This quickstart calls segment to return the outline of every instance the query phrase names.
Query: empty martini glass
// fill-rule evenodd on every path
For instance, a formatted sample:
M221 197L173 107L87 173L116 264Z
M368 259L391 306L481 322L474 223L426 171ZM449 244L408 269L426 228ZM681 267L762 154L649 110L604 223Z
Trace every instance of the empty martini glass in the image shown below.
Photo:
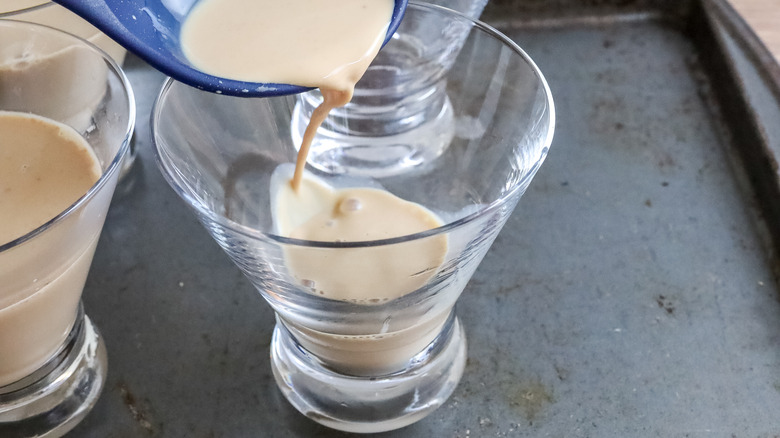
M470 21L451 21L436 15L418 15L404 18L392 38L394 42L382 49L364 75L350 103L341 108L335 108L320 130L320 134L312 143L308 159L311 165L325 172L369 176L386 176L411 171L440 155L447 148L455 134L455 121L452 107L447 94L447 72L461 49L472 25ZM313 112L323 100L318 90L298 94L292 132L294 141L299 144ZM481 14L488 0L429 0L425 2L443 6L463 14L475 21Z
M277 233L279 178L296 158L296 146L291 139L291 117L297 101L293 96L246 99L206 93L168 79L154 106L152 120L153 140L160 168L171 186L193 209L201 222L276 311L276 325L271 345L272 369L278 385L291 404L307 417L332 428L355 432L376 432L399 428L421 419L446 401L463 373L466 357L466 336L454 310L457 299L547 155L554 129L554 108L549 88L535 64L516 44L492 28L451 11L431 5L410 3L405 20L437 20L446 25L468 28L460 51L444 74L453 116L464 129L456 129L447 148L435 159L413 171L382 178L346 176L310 169L310 176L333 188L377 187L426 208L441 220L441 225L427 231L375 241L345 242L300 240ZM402 260L385 255L395 251L410 252L445 242L439 261L426 269L399 271L393 281L381 281L373 273L396 267ZM301 274L308 268L335 264L341 265L321 278L311 272ZM392 49L397 40L392 39L386 48Z

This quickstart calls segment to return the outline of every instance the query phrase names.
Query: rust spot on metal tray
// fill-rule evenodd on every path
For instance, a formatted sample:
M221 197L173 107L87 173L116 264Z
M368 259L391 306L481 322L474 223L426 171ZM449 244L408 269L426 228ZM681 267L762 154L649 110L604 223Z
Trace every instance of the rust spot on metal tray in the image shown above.
M658 307L664 309L667 313L671 315L675 313L675 308L673 304L669 298L664 295L658 295L656 298L656 302Z
M545 409L548 406L554 402L554 398L551 390L540 381L535 379L526 381L515 381L509 382L505 385L501 385L505 388L505 394L511 406L519 411L531 425Z
M147 418L147 414L143 410L139 408L137 401L134 395L124 383L118 383L118 388L122 397L123 402L128 409L133 418L139 425L143 429L150 435L155 435L156 430L152 424Z
M558 365L556 365L555 368L556 374L558 378L560 381L564 381L568 379L570 373L568 369Z

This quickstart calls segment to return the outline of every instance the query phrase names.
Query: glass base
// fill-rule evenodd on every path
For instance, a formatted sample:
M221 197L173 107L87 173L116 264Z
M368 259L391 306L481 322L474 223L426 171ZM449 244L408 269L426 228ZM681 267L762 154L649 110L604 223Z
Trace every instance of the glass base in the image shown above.
M78 424L94 406L104 385L107 371L107 356L103 340L89 318L80 311L76 324L63 347L54 358L36 372L24 379L13 384L0 388L0 437L7 438L50 437L61 437Z
M466 339L458 320L453 313L440 335L423 351L413 358L405 369L389 375L374 377L359 377L340 374L328 368L296 342L286 327L278 320L274 331L271 347L272 368L276 382L289 402L305 416L325 426L342 431L358 433L374 433L397 429L419 421L444 403L454 390L462 376L466 361Z

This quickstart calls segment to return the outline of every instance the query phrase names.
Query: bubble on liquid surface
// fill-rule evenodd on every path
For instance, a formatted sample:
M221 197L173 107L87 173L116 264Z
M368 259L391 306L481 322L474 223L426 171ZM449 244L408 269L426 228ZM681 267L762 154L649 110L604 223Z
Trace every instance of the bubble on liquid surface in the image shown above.
M22 70L28 68L32 64L35 57L34 53L27 48L26 48L17 54L15 56L11 55L11 67L18 70Z
M362 204L360 200L356 198L345 198L339 205L339 211L344 214L353 213L358 211L362 209Z

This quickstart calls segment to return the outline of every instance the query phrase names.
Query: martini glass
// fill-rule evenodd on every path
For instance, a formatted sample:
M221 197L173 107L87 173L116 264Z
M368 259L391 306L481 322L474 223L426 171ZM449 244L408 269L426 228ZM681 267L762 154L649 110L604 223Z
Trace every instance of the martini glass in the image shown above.
M467 340L454 308L458 298L547 155L553 134L554 110L550 91L538 67L516 44L492 28L449 10L431 5L410 3L403 23L440 22L443 29L466 29L459 52L431 82L443 80L454 123L445 149L434 158L404 173L378 175L333 173L309 166L310 175L333 187L370 187L384 189L403 199L422 205L440 218L442 225L424 232L375 241L327 242L294 239L277 233L274 188L279 172L295 160L296 146L291 136L297 101L294 96L246 99L207 93L168 79L152 111L153 141L159 165L166 179L276 312L276 325L271 346L272 369L279 387L291 404L307 417L332 428L354 432L376 432L399 428L421 419L445 402L464 372ZM375 279L372 272L394 266L400 261L384 255L394 251L412 251L446 241L446 250L439 263L421 272L399 273L391 284ZM343 299L338 286L326 294L317 286L330 280L299 274L302 260L311 267L352 259L327 275L340 279L353 296ZM440 51L425 52L433 65L442 62ZM383 50L391 50L401 42L393 38ZM378 290L395 292L391 298Z
M129 82L115 62L105 53L86 41L61 31L31 23L0 19L0 110L33 114L71 127L87 141L98 159L102 172L97 182L76 202L39 227L9 242L0 242L0 437L60 437L75 426L93 407L104 385L107 368L105 345L96 328L82 310L80 299L94 252L129 144L135 120L135 104Z
M320 134L312 143L307 161L314 167L329 173L371 176L390 176L414 170L442 154L455 136L455 121L453 108L447 92L447 73L464 45L472 26L472 20L451 20L441 15L427 14L415 14L404 19L392 37L394 42L383 48L366 71L349 104L331 111L331 115L320 128ZM292 122L293 141L299 145L314 110L323 100L318 89L298 95ZM474 20L478 19L488 0L429 0L424 3L446 7Z

